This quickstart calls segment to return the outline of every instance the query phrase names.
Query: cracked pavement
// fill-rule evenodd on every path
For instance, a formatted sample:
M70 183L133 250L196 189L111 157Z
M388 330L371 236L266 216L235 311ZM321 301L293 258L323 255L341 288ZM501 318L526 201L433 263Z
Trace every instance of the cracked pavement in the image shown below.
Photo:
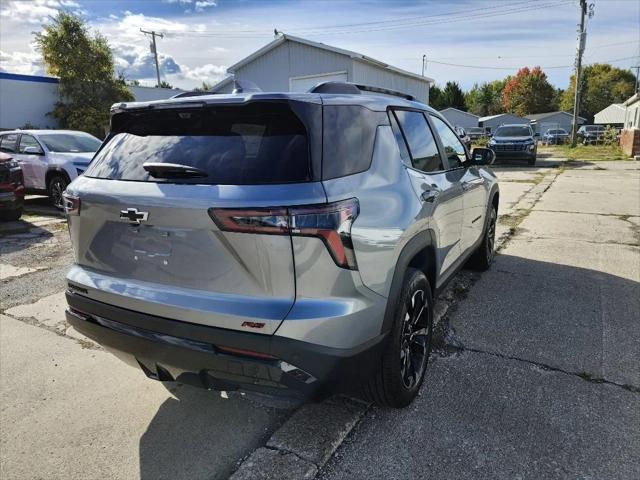
M409 408L399 411L371 408L318 476L323 479L464 478L532 479L543 478L640 478L640 270L640 242L638 236L640 208L640 165L636 162L587 162L525 173L521 169L497 168L501 183L500 235L502 243L496 262L487 273L466 276L466 282L441 315L438 344L418 400Z

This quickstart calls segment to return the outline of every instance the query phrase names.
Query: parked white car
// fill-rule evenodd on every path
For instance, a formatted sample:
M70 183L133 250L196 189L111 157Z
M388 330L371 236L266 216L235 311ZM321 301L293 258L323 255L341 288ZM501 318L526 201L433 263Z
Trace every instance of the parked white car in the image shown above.
M82 174L101 144L99 139L87 133L69 130L14 130L0 133L0 151L11 155L22 167L25 186L27 194L43 194L49 196L54 206L60 209L64 208L62 193L73 179Z

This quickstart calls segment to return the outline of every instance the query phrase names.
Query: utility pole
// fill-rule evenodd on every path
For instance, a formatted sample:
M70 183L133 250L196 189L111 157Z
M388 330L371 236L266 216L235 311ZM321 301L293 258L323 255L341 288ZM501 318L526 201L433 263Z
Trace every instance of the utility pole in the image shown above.
M581 19L578 34L577 51L575 64L576 68L574 77L575 81L574 104L571 137L571 146L574 147L577 145L577 138L576 134L577 130L578 118L580 99L582 60L582 56L584 52L586 42L585 21L585 17L587 13L587 5L586 0L580 0ZM592 6L589 13L590 18L593 14Z
M634 68L636 72L635 89L635 93L636 93L640 92L640 77L639 79L640 73L640 65L635 66L631 67L632 71Z
M426 55L425 53L422 57L422 75L424 78L425 73L426 63Z
M156 42L156 36L161 38L165 35L161 33L157 33L154 31L147 31L140 29L142 33L151 35L152 39L152 51L154 55L156 68L157 80L157 86L160 87L161 80L160 79L160 72L158 58Z

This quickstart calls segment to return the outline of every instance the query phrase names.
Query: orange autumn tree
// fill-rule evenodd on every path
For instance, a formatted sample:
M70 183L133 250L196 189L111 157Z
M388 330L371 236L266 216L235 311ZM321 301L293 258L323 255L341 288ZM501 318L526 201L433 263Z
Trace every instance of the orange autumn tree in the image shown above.
M554 104L555 92L554 87L549 83L546 75L538 65L532 69L525 67L521 68L514 77L509 78L504 87L502 94L502 104L505 111L521 116L530 114L541 113L552 111L557 107Z

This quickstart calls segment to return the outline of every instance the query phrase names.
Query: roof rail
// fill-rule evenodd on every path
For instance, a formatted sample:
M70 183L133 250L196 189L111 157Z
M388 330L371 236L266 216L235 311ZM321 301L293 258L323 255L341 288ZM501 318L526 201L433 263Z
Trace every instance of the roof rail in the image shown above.
M379 87L357 84L349 82L332 81L328 81L317 84L308 91L310 93L322 93L345 94L359 94L364 91L389 95L400 97L414 102L415 97L411 95L393 90Z

